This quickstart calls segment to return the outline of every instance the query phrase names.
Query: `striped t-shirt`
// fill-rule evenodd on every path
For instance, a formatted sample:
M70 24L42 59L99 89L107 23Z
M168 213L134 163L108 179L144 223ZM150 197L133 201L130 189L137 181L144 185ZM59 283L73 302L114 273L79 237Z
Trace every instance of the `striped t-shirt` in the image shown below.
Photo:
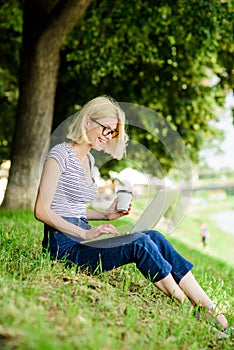
M89 153L88 153L91 172L91 175L93 182L90 186L87 182L83 168L79 160L71 146L68 143L64 142L53 147L49 152L46 159L53 158L58 162L61 172L61 174L57 186L54 197L51 204L51 209L60 216L67 217L73 217L77 218L82 217L86 217L86 205L96 198L97 194L97 186L94 181L93 177L94 163L94 157Z

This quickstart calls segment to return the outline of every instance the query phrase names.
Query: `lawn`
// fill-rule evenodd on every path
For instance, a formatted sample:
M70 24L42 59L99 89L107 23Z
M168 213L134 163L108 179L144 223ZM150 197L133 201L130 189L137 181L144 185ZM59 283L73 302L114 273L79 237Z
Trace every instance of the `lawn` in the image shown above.
M56 349L63 350L90 349L101 350L154 349L233 349L232 333L228 339L219 338L208 323L195 318L191 309L177 304L169 299L156 289L153 284L143 278L133 264L119 268L113 271L92 276L80 271L76 271L76 267L66 268L60 263L56 262L51 263L48 256L41 256L41 244L43 227L41 223L37 222L30 211L20 211L16 212L0 211L1 249L0 279L1 283L0 302L0 349L39 350ZM196 222L199 213L193 212L186 217L183 223L176 233L167 237L181 253L195 264L194 273L204 288L214 300L223 307L230 324L233 324L233 266L230 258L225 260L220 251L226 250L226 255L229 256L233 242L230 236L222 240L223 249L211 247L209 251L200 248L197 242L197 231ZM225 249L225 242L229 242ZM214 234L219 235L219 230Z

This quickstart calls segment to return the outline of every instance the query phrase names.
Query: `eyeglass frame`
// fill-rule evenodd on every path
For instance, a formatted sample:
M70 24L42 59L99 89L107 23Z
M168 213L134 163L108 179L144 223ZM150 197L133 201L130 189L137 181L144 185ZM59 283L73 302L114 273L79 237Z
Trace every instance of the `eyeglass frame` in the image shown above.
M102 135L106 137L107 136L111 135L113 140L115 138L119 135L119 131L116 129L113 130L109 127L105 126L97 121L96 119L91 119L90 117L90 120L94 122L103 128L102 133ZM107 129L111 130L109 131L105 134L105 130ZM113 136L114 133L115 133L117 134Z

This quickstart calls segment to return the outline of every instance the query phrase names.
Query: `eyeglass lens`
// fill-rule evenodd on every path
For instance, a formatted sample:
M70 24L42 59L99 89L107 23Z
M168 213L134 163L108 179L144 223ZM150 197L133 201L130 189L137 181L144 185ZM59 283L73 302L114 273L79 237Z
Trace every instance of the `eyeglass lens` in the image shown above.
M96 120L94 119L92 119L92 120L103 128L102 133L103 136L107 136L111 134L112 135L112 139L113 138L117 137L119 133L118 130L111 130L110 128L103 125Z

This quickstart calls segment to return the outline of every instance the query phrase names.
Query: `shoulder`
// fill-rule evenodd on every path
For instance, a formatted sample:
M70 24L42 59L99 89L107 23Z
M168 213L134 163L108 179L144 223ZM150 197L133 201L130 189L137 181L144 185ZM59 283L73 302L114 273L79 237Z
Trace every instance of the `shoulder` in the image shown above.
M68 155L69 151L69 146L64 142L59 144L58 144L51 148L49 152L48 153L47 157L46 157L47 159L52 157L61 156L66 157Z
M66 168L67 164L67 160L69 156L69 145L65 142L64 142L54 146L49 152L46 158L46 160L53 158L58 162L60 169L63 172Z

